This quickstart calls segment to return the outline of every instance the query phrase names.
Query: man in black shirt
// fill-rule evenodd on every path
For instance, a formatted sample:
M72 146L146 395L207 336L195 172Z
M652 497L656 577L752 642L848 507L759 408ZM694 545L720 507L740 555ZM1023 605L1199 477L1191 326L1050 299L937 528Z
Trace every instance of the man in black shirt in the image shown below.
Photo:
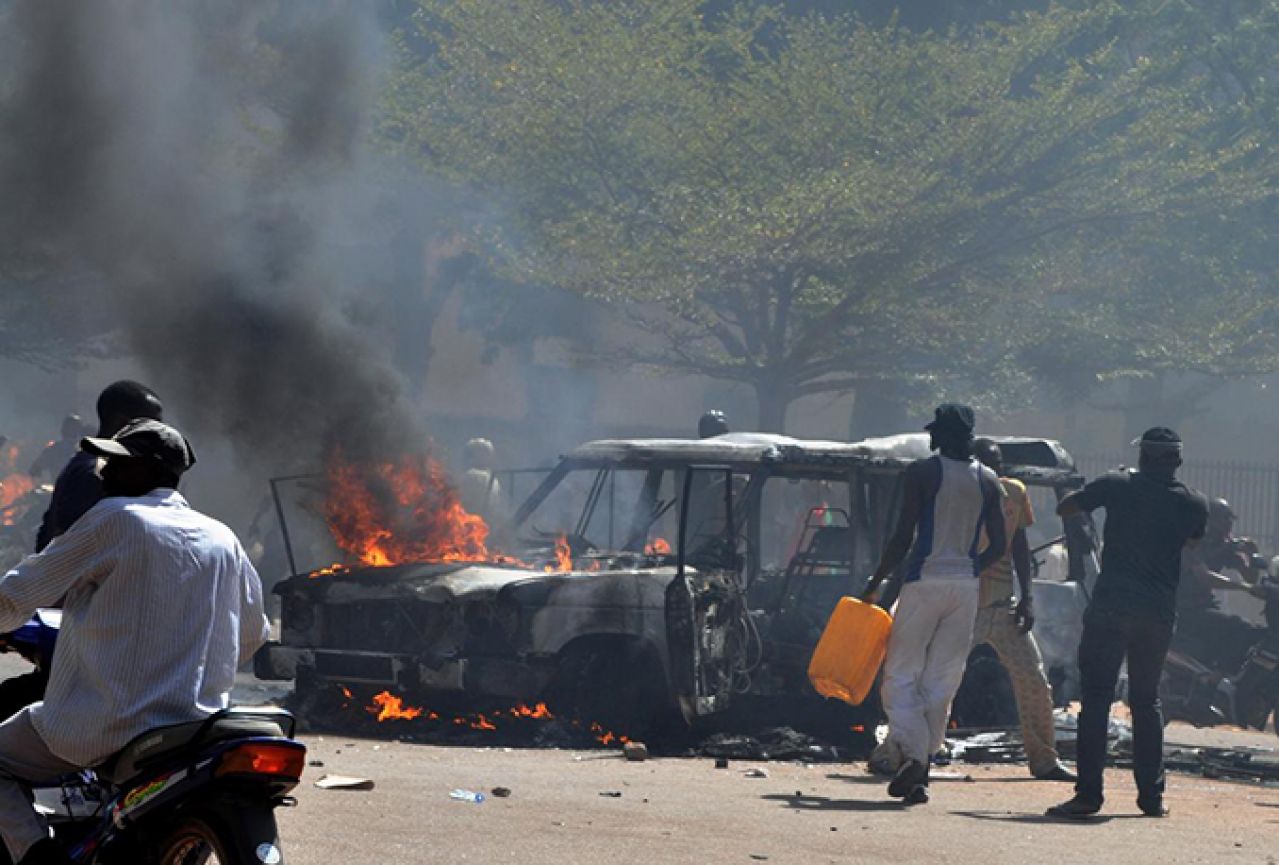
M50 502L37 536L36 552L42 551L104 497L102 480L98 473L98 457L78 449L58 476ZM124 380L115 382L103 390L97 402L99 421L98 438L109 438L136 418L162 419L163 408L158 398L148 387L136 382ZM24 707L43 699L50 671L41 666L30 672L0 682L0 722Z
M37 536L36 552L40 552L55 538L59 536L103 497L101 478L97 475L97 457L77 449L57 478L50 502ZM163 421L163 405L151 389L135 381L123 380L109 385L99 396L96 407L99 420L98 438L109 438L133 420L143 418Z
M1079 656L1083 704L1078 725L1076 796L1048 811L1049 816L1083 818L1098 813L1103 803L1103 780L1110 709L1121 665L1127 659L1129 702L1133 720L1134 775L1138 789L1138 806L1146 816L1164 816L1163 721L1158 695L1159 681L1176 619L1176 599L1183 547L1203 537L1208 514L1207 498L1176 480L1175 473L1181 462L1182 441L1173 430L1153 427L1140 438L1139 470L1109 473L1062 500L1057 513L1066 520L1101 507L1107 509L1101 571L1085 616Z

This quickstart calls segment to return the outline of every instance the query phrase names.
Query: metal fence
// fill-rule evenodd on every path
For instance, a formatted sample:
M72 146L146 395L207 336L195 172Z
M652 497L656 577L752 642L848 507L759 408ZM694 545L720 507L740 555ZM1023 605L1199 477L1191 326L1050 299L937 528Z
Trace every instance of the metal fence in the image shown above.
M1185 483L1210 497L1227 499L1237 515L1236 534L1253 538L1267 555L1279 552L1279 465L1228 461L1186 461L1178 475ZM1134 455L1092 455L1075 458L1079 469L1089 479L1125 464L1133 465Z

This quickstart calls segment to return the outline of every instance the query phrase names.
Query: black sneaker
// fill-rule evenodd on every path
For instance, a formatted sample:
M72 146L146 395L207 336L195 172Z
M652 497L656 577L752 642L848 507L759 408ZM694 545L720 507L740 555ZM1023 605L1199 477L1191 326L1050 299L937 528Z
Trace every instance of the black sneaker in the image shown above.
M1101 802L1077 795L1071 799L1061 804L1049 808L1046 812L1046 816L1069 819L1086 819L1096 815L1101 809Z
M1144 800L1139 798L1137 802L1138 806L1141 811L1143 816L1153 818L1161 818L1169 816L1170 812L1163 804L1162 799L1150 800Z
M930 797L928 785L921 784L916 786L903 798L904 804L909 805L915 805L928 804Z
M888 795L895 798L904 798L911 794L915 788L927 783L928 777L928 766L920 761L911 759L903 763L888 786Z
M1059 761L1046 771L1035 773L1033 777L1039 780L1057 782L1075 783L1078 779L1076 774Z

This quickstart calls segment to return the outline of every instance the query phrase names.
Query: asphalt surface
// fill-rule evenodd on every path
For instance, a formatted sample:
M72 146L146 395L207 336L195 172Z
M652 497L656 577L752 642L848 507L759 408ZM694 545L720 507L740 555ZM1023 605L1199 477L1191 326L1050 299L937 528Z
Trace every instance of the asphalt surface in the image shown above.
M413 721L387 722L378 740L329 735L304 736L311 763L296 793L297 807L278 812L286 861L292 865L387 865L391 863L520 863L524 865L675 863L977 863L989 865L1041 863L1279 863L1279 788L1171 774L1167 801L1173 816L1160 821L1138 817L1131 777L1118 769L1108 772L1108 803L1101 817L1084 823L1062 823L1044 818L1044 809L1070 796L1069 785L1033 781L1021 766L954 765L934 785L930 804L908 808L886 797L884 781L867 775L862 764L732 763L724 770L705 758L664 758L629 764L618 752L427 746L395 740L396 734L411 735ZM1168 740L1191 746L1279 748L1275 734L1171 726ZM236 689L237 702L265 702L279 698L282 689L244 676ZM315 782L333 773L372 780L371 791L320 789ZM23 671L25 664L11 656L0 656L0 677ZM486 793L480 805L449 798L454 788ZM491 795L498 786L511 790L507 799ZM761 768L768 777L750 777Z
M1138 816L1131 776L1113 769L1108 775L1109 801L1101 817L1084 823L1061 823L1042 816L1045 809L1070 795L1070 786L1033 781L1020 766L955 766L947 770L957 777L934 781L932 803L909 808L885 797L884 782L855 765L734 762L719 770L710 759L658 759L629 764L615 752L454 748L327 736L307 738L313 765L297 794L298 807L279 813L286 860L294 865L454 862L497 863L618 863L866 863L933 862L1012 863L1279 862L1279 788L1172 775L1168 797L1173 816L1159 821ZM1201 743L1279 746L1273 734L1236 734L1211 731ZM358 776L375 782L370 791L323 790L314 783L326 774ZM480 805L449 798L454 788L483 792L490 797ZM1198 731L1176 729L1182 741L1197 740ZM512 791L508 799L491 795L498 786ZM768 777L750 777L753 769L763 769Z

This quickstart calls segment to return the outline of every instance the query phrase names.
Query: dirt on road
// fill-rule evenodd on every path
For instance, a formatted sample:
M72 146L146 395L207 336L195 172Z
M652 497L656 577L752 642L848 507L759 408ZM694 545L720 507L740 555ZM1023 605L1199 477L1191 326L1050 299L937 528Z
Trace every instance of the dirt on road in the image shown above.
M931 804L907 808L886 797L883 780L869 776L861 764L734 763L719 769L711 759L657 759L629 764L612 752L449 748L326 736L307 739L313 766L298 793L298 808L279 812L287 861L295 865L418 863L484 863L632 865L639 863L898 863L903 862L998 863L1279 863L1279 788L1170 775L1170 819L1140 818L1130 774L1111 769L1104 815L1085 823L1063 823L1043 817L1045 808L1071 795L1069 785L1032 781L1023 767L955 765L941 771L969 778L936 780ZM1275 746L1274 735L1172 730L1170 737L1193 744ZM326 772L374 779L372 792L320 790L313 783ZM449 798L455 787L489 795L480 805ZM498 786L512 791L508 799L491 795ZM750 777L761 768L768 777Z

